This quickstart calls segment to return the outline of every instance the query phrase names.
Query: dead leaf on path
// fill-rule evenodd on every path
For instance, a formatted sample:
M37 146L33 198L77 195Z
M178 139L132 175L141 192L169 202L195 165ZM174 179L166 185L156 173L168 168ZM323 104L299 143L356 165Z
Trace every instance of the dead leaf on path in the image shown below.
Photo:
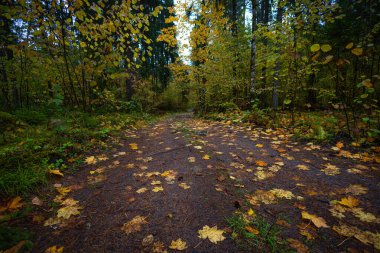
M152 253L167 253L167 251L163 242L157 241L159 242L154 242L152 248Z
M295 239L291 238L288 238L287 241L289 242L289 246L293 248L294 249L296 249L297 253L308 253L309 251L308 247L303 244L299 241Z
M210 156L206 154L207 155L205 155L201 158L204 160L209 160L210 158Z
M72 190L68 187L59 187L55 188L58 193L62 195L65 195L71 191Z
M172 241L170 246L168 247L171 249L177 250L181 251L187 249L187 243L183 241L180 238L175 241Z
M269 191L276 196L276 197L281 198L291 199L295 197L291 191L284 190L282 189L278 189L276 188Z
M358 228L353 226L349 226L345 224L341 224L338 226L333 226L333 230L337 232L339 234L343 236L350 237L354 237L360 241L365 244L372 244L378 250L380 250L380 233L375 233L368 231L363 231Z
M80 202L78 201L77 201L72 198L69 198L65 200L61 203L61 205L66 206L75 206Z
M49 169L49 174L57 175L62 177L65 175L58 169L51 169L50 171Z
M97 158L96 160L95 156L89 156L91 157L87 157L85 160L85 162L89 165L93 165L97 163Z
M262 148L263 146L263 144L256 144L255 146L259 148Z
M366 194L368 192L368 188L365 187L359 184L352 184L350 185L346 188L344 189L345 193L350 193L354 195L359 195Z
M64 247L52 246L45 250L45 253L63 253Z
M63 221L64 223L64 219L62 218L55 217L47 219L44 223L44 226L52 226L60 224L62 224Z
M253 181L259 181L267 179L275 176L275 174L274 173L262 170L259 170L254 173L255 174L255 178L254 176Z
M188 157L188 161L191 163L195 163L196 159L195 157Z
M154 240L154 236L151 234L143 238L142 242L142 246L146 247L152 244L153 244Z
M194 148L199 150L202 149L202 146L194 146Z
M71 216L78 215L80 214L79 209L81 209L81 207L77 206L67 206L60 208L57 212L57 216L58 218L69 219Z
M156 192L164 191L164 188L160 186L157 186L153 188L152 191L158 193Z
M148 189L144 187L139 189L135 192L139 194L144 193L148 190Z
M186 190L187 189L192 188L190 186L185 183L182 183L178 184L178 186Z
M319 228L322 227L327 228L329 227L324 219L321 217L315 216L317 215L309 214L308 212L304 211L303 210L301 214L303 219L311 220L315 226Z
M142 225L147 224L146 217L141 216L137 215L139 216L136 216L131 220L128 222L123 224L122 231L123 231L128 234L136 232L140 232L142 228Z
M208 238L212 243L216 244L219 242L224 240L225 238L223 235L224 231L223 230L219 230L218 231L217 226L215 226L211 228L207 225L202 228L202 229L198 231L199 235L198 237L202 239L206 239Z
M153 180L151 183L151 185L161 185L162 184L161 181L157 180Z
M379 223L380 223L380 220L373 214L368 212L364 212L362 208L352 208L351 211L354 215L354 216L358 218L362 221L370 223L374 222Z
M351 196L346 197L348 198L342 198L339 202L339 204L346 206L350 208L351 208L355 207L359 205L359 200Z
M133 169L135 165L132 163L128 163L130 164L127 164L126 168L129 169Z
M255 162L256 165L262 167L266 167L267 165L267 163L261 160L259 160Z
M310 170L308 166L300 164L301 165L297 165L297 168L300 170L304 170L305 171Z
M132 150L138 150L138 144L136 143L130 143L129 145Z
M284 220L280 219L278 219L277 221L276 219L276 224L287 228L290 228L291 226L289 223Z
M8 209L12 211L12 210L16 210L21 208L23 206L22 199L22 198L18 196L8 201L8 203L6 205L2 206L0 206L0 212L2 212L8 210Z
M309 240L313 240L317 237L317 233L316 229L312 226L311 226L308 224L302 223L296 226L299 228L299 233L304 236Z
M333 165L329 163L322 166L326 167L325 168L320 170L323 172L327 175L332 176L340 174L340 169L334 165Z
M39 197L34 197L32 200L32 204L39 206L42 206L43 205L43 201L38 198Z

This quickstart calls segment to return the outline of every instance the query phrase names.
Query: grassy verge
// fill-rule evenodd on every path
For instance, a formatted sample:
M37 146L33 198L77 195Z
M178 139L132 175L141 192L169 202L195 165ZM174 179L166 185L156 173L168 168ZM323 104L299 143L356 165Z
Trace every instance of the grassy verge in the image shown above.
M26 195L40 186L46 184L49 178L47 171L50 169L59 169L64 172L75 170L82 162L82 154L87 151L95 147L106 149L105 140L111 136L115 136L122 130L129 126L132 126L152 119L152 117L146 114L106 113L100 114L94 113L90 114L76 111L67 111L52 115L49 117L42 112L38 111L26 111L15 113L15 119L11 127L7 129L4 139L0 142L0 198L5 198L18 195Z
M231 217L226 220L232 232L232 237L240 248L245 251L273 252L292 252L288 247L288 243L280 237L280 228L274 224L269 223L265 218L254 215L254 216L242 213L236 213Z

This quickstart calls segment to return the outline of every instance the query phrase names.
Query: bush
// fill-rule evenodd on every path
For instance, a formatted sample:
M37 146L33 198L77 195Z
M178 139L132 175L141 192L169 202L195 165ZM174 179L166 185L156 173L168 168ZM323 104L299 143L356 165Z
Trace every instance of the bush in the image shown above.
M17 118L18 119L32 125L37 125L42 124L46 122L48 117L42 112L41 111L37 111L25 109L20 109L16 111L15 114Z

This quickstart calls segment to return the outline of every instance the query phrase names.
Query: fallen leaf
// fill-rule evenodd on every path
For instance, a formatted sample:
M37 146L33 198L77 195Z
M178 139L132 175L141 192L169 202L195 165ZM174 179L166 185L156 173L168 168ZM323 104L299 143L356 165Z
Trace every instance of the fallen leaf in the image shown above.
M304 165L300 165L302 164L298 165L297 164L297 168L300 170L304 170L305 171L310 170L308 166Z
M333 165L329 163L330 164L322 165L326 167L325 168L320 170L323 172L327 175L332 176L340 174L340 169L334 165Z
M45 253L62 253L64 249L64 247L52 246L45 250Z
M198 237L202 239L206 239L208 238L212 243L216 244L219 242L224 240L225 238L223 235L224 231L223 230L219 230L218 231L217 226L215 226L211 228L207 225L202 228L202 229L198 231L199 235Z
M135 192L139 194L144 193L148 190L148 189L144 187L139 189Z
M289 223L284 220L280 219L279 218L276 222L276 224L287 228L290 228L291 226Z
M72 190L68 187L57 187L55 188L58 193L62 195L65 195L71 191Z
M85 162L89 165L93 165L97 163L97 161L95 157L93 156L89 156L91 157L87 157L85 160Z
M65 175L58 169L53 169L49 170L49 173L55 175L57 175L62 177Z
M18 196L14 198L9 202L8 207L8 208L12 210L13 209L18 209L22 207L23 206L22 199L22 198Z
M132 150L138 150L138 144L134 143L130 143L129 145Z
M308 212L304 211L303 210L301 214L303 219L311 220L315 226L319 228L321 227L328 228L329 226L327 225L325 220L321 217L315 216L317 215L309 214Z
M365 244L372 244L378 250L380 250L380 233L376 233L376 234L369 231L363 231L358 228L353 226L349 226L345 224L341 224L338 226L333 226L333 230L335 231L339 234L343 236L350 237L354 237L360 241Z
M154 240L154 236L151 234L143 238L142 242L142 246L144 246L145 247L150 245L153 244Z
M67 206L60 208L57 212L57 217L59 218L68 219L72 216L81 214L80 213L79 211L80 207L78 206Z
M255 234L253 235L258 235L260 233L258 229L257 231L257 229L250 226L246 226L245 228L247 232L248 231L250 233Z
M181 251L187 249L187 243L183 241L180 238L175 241L172 241L170 246L168 247L171 249L177 250Z
M207 155L205 155L201 158L204 160L209 160L210 158L210 156L206 154Z
M287 241L289 242L289 246L295 249L296 249L297 253L308 253L309 251L308 247L303 244L299 241L295 239L291 238L288 238Z
M154 242L152 248L152 252L155 253L167 253L167 251L165 247L164 243L160 242L159 240L158 242Z
M195 157L188 157L188 161L191 163L195 163L196 160Z
M346 206L350 208L351 208L355 207L359 205L359 200L351 196L346 197L348 198L342 198L339 202L339 204Z
M248 215L254 217L252 218L256 217L256 214L252 208L250 208L247 213Z
M365 187L359 184L352 184L350 185L346 188L344 190L346 194L350 193L354 195L359 195L366 194L368 192L368 188Z
M267 165L267 163L261 160L259 160L255 162L256 165L262 167L266 167Z
M178 186L186 190L187 189L192 188L190 186L185 183L182 183L178 184Z
M43 205L43 201L38 198L39 197L34 197L32 200L32 204L39 206L42 206Z
M157 192L164 191L164 188L160 186L157 186L152 189L153 192Z
M123 224L122 231L123 231L128 234L141 231L142 227L142 225L147 224L146 217L141 216L137 215L139 216L136 216L131 220L128 222Z

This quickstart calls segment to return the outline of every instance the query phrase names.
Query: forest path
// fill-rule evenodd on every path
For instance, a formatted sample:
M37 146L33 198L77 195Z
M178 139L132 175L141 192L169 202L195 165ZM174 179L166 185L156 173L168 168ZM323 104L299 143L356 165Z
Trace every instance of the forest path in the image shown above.
M53 245L64 246L64 252L157 252L174 251L168 247L179 238L188 246L183 252L252 252L242 244L238 246L232 238L226 219L231 218L238 209L245 213L251 208L270 225L277 223L282 232L278 234L285 240L290 239L291 248L308 249L312 252L358 252L363 250L374 251L374 240L378 240L380 205L379 167L370 156L356 156L343 153L346 157L338 157L341 147L336 150L311 144L293 143L285 132L234 125L230 123L213 122L192 118L190 114L180 114L168 118L140 130L129 130L119 139L112 140L113 150L105 154L100 153L87 157L88 164L73 177L63 178L61 189L70 189L68 193L58 194L58 200L75 199L79 203L67 203L62 206L81 206L80 213L60 222L52 221L50 226L31 228L37 233L35 252L42 252ZM214 244L208 239L200 239L198 231L205 226L216 227L224 230L224 240ZM356 233L368 237L365 245L344 231L344 225L357 228ZM301 212L313 214L314 218L302 219ZM253 252L260 252L269 248L263 244ZM331 201L349 197L347 201L342 201L341 205ZM278 252L282 247L286 247L278 243ZM349 239L338 234L337 230ZM362 231L373 231L370 234Z

